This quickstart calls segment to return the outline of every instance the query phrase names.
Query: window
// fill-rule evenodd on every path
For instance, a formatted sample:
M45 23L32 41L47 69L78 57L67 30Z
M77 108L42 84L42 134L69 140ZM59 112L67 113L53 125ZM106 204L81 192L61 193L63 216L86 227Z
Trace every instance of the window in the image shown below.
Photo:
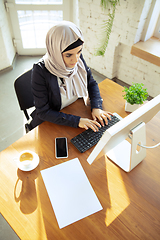
M46 53L45 46L45 41L46 35L49 29L60 21L65 20L72 21L73 14L72 13L72 0L8 0L5 4L10 16L13 33L13 40L16 50L19 55L42 55Z
M157 25L160 13L160 2L159 0L155 0L153 1L152 1L149 11L146 22L145 23L144 28L142 33L141 38L142 41L146 41L147 40L153 36L154 36L155 32L156 25Z
M45 48L45 37L48 30L54 25L63 20L63 12L62 10L48 11L24 11L19 10L21 11L17 11L19 24L21 35L22 40L23 48Z
M63 2L63 0L15 0L15 3L18 4L62 4Z
M160 36L160 0L154 0L150 1L150 5L149 6L149 1L146 0L144 4L143 10L141 16L138 28L135 39L135 43L132 47L131 50L131 54L143 59L154 64L158 66L160 66L160 40L159 42Z
M159 13L159 17L155 28L154 35L156 37L160 39L160 15Z

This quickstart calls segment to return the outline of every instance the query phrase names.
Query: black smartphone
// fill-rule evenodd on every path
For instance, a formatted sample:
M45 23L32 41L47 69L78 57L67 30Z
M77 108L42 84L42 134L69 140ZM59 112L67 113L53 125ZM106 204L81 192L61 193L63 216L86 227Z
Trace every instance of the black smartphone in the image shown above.
M68 149L67 138L65 137L61 137L59 138L55 138L55 150L56 158L67 158L68 156Z

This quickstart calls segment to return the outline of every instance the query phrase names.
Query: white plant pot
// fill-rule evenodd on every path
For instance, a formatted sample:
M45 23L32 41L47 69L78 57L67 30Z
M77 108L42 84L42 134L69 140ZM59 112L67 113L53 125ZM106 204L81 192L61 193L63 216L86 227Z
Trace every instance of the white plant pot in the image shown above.
M140 105L138 104L134 104L132 105L126 101L125 104L125 111L130 112L132 112L139 108Z

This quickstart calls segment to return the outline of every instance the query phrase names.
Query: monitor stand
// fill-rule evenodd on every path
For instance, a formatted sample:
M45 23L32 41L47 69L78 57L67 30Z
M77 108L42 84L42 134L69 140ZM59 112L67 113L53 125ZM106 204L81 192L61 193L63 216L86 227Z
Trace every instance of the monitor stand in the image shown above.
M146 156L146 149L141 147L139 151L137 149L137 145L138 143L145 146L146 144L146 134L145 123L143 122L136 127L130 131L130 132L132 136L131 144L126 140L124 140L119 144L115 147L109 151L105 153L109 159L110 159L125 171L128 172L129 172L143 160ZM105 152L105 148L104 146L104 150Z

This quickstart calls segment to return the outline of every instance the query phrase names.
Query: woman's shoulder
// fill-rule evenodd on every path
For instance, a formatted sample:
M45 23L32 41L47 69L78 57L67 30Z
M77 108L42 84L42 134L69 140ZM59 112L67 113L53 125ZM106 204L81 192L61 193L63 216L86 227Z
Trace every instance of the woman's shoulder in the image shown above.
M90 69L87 65L82 54L81 53L80 58L82 61L84 65L87 72L91 70Z
M57 79L57 77L48 71L49 70L45 67L45 63L43 58L42 58L36 63L34 63L32 70L32 82L49 82L50 80Z
M52 75L45 66L45 63L43 58L40 58L38 62L33 64L33 67L32 72L40 75L44 77L50 77L48 76Z
M45 63L43 58L42 58L37 61L39 62L34 63L33 68L34 69L38 69L47 70L45 67Z

